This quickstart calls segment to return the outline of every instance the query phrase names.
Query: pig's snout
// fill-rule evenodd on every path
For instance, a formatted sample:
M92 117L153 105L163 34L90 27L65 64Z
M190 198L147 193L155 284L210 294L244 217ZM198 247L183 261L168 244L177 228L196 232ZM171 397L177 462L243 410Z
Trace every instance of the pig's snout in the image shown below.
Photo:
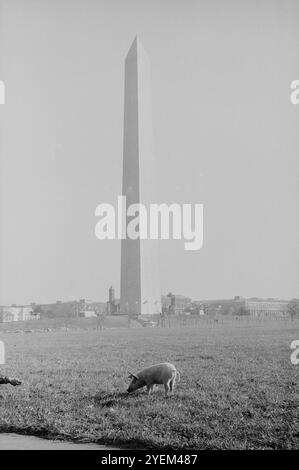
M131 383L127 389L127 392L130 393L132 393L135 389L132 385Z

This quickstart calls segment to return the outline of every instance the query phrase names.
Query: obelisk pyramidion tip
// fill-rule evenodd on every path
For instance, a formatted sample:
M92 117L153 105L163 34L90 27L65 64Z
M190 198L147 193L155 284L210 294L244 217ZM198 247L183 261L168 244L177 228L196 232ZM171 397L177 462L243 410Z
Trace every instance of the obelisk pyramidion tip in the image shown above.
M127 54L127 58L132 55L138 55L136 54L142 51L143 54L147 55L147 54L141 41L139 36L136 33L136 35Z

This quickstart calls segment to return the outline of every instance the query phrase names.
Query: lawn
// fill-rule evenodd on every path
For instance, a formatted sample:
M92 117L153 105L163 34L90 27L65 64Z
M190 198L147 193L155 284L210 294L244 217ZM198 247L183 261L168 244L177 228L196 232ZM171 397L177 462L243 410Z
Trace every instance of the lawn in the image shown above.
M0 331L0 338L6 345L6 372L3 367L1 372L22 378L23 385L19 387L0 386L0 432L15 432L39 435L46 437L103 443L132 448L173 449L284 449L299 448L299 418L298 387L299 367L290 363L290 343L299 337L299 322L236 322L202 323L169 328L114 328L97 331L94 327L21 334ZM137 371L144 366L163 361L174 362L181 374L181 381L177 385L174 396L165 398L161 387L149 398L144 389L131 395L126 394L128 369Z

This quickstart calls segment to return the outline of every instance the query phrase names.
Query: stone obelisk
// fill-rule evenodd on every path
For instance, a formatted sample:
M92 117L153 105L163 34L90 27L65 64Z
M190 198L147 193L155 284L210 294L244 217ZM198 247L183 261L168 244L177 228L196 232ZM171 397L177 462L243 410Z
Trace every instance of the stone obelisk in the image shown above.
M144 204L147 208L150 203L156 203L156 184L157 172L153 145L151 103L150 66L148 57L138 37L136 37L133 42L125 60L124 124L123 159L123 182L122 195L126 197L127 208L132 204ZM120 303L121 313L130 315L149 314L156 314L161 312L161 295L159 277L159 267L158 240L138 239L133 240L128 237L122 240L121 249L121 288ZM133 217L126 216L126 226Z

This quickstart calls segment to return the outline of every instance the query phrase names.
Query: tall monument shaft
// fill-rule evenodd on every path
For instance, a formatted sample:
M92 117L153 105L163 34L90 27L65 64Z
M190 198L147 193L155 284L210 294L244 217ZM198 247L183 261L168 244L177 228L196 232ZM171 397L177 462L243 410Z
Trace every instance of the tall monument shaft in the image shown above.
M123 184L122 193L126 198L127 206L141 203L147 207L151 203L156 202L156 165L153 147L150 78L150 66L148 58L138 38L136 36L125 60L124 140L123 145ZM159 269L158 240L143 240L137 239L133 240L128 238L122 240L121 251L121 312L129 314L144 314L161 313L161 296L159 280ZM126 216L126 227L132 217Z

